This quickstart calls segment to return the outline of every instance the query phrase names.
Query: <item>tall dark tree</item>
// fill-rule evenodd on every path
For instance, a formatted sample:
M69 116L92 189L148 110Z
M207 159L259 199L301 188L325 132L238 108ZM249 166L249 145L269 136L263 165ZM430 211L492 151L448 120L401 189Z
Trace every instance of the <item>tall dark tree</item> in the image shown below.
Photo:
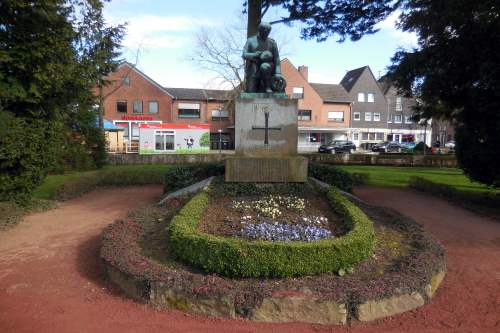
M105 56L100 62L84 63L82 55L82 49L77 47L81 37L81 32L75 25L75 18L81 17L81 13L75 13L80 8L97 8L102 2L98 0L2 0L0 4L0 201L6 200L27 201L35 187L39 184L48 171L54 168L59 157L69 138L77 139L86 133L80 130L88 123L88 117L77 113L92 104L91 88L96 83L93 79L100 65L108 60ZM87 140L81 140L77 143L81 146ZM91 26L88 34L92 34ZM77 118L83 121L78 123ZM88 108L84 112L90 112Z
M452 0L430 1L405 1L404 11L400 18L400 26L403 30L416 32L419 38L418 47L410 51L399 51L394 57L390 71L394 80L404 93L417 96L424 102L417 111L417 117L450 119L456 124L456 149L459 165L471 179L500 188L500 56L500 2L492 0Z
M344 0L262 0L260 14L265 13L269 7L281 8L283 16L272 24L300 22L303 26L301 33L302 38L323 41L330 37L337 37L339 42L349 39L356 41L365 35L377 32L376 25L398 9L401 13L398 22L399 29L418 34L418 46L412 50L404 50L397 52L389 69L389 76L404 94L418 98L422 102L414 114L416 118L440 118L449 120L456 124L457 156L460 166L471 179L500 188L500 130L500 60L500 2L496 0L443 0L439 1L423 0L380 0L366 1ZM253 15L250 19L260 21L263 15ZM243 2L249 9L253 0Z

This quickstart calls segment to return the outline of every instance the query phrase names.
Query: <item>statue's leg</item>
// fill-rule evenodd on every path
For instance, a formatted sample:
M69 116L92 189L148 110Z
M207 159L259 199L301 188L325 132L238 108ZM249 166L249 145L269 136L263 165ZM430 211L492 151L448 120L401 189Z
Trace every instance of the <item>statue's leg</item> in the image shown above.
M259 81L257 78L253 77L247 77L247 79L246 86L247 84L246 91L248 93L257 93L258 91L258 85Z
M260 76L262 80L264 90L268 93L272 93L272 74L273 66L269 63L262 63L260 66Z

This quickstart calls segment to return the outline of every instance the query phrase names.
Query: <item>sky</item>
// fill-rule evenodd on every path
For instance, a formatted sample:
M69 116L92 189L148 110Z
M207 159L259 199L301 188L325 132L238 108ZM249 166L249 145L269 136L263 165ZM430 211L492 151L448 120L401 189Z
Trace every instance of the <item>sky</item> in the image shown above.
M113 0L105 5L104 13L108 24L127 23L127 34L123 41L122 57L137 66L141 70L164 87L209 88L217 89L228 87L213 79L215 75L210 72L201 70L197 63L192 61L193 47L196 34L202 29L206 31L216 31L227 25L246 25L245 18L241 13L243 0L238 0ZM278 42L285 41L284 54L296 66L305 65L309 67L309 81L317 83L339 83L346 71L368 65L377 77L384 74L391 58L398 48L410 48L416 45L416 35L397 30L394 25L399 15L395 14L379 24L380 31L374 35L365 36L360 41L337 43L335 36L320 44L314 40L300 40L300 24L295 24L291 27L280 25L273 26L271 34ZM267 13L263 20L269 20L280 15L276 8ZM241 49L246 41L241 40Z

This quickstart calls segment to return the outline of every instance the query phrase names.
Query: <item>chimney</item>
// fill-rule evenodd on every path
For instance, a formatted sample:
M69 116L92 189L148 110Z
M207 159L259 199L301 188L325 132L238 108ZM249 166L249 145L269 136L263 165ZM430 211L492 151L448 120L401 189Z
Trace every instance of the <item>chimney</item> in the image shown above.
M303 65L301 66L299 66L298 69L299 72L308 83L308 67Z

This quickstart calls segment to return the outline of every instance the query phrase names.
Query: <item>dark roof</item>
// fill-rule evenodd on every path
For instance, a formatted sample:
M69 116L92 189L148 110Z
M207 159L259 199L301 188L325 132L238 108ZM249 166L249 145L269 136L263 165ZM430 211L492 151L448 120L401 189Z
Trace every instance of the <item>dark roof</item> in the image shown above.
M383 75L377 82L380 88L385 95L390 88L391 88L392 84L387 75Z
M320 95L324 102L342 102L351 103L350 99L346 91L341 85L337 84L310 83L311 87Z
M221 101L230 100L231 96L232 90L221 90L205 89L183 88L171 88L165 87L164 89L176 99L185 100L216 100Z
M358 68L347 72L343 79L342 79L340 83L344 88L346 91L350 92L350 91L356 82L360 77L364 71L369 66L363 66L365 67Z

